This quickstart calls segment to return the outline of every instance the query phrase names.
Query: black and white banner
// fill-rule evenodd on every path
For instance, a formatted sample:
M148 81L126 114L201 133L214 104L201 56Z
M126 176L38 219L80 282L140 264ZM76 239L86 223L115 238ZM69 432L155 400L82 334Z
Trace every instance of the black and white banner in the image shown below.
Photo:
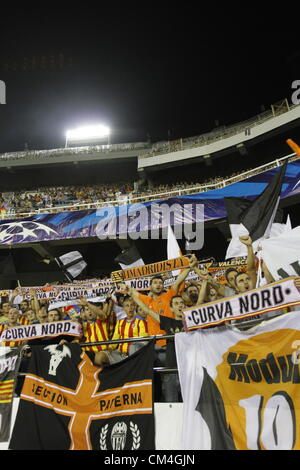
M183 413L182 448L188 450L300 450L300 397L299 393L300 375L300 310L276 317L268 322L263 322L254 329L241 332L223 327L175 334L176 351L181 389L184 404Z
M81 326L79 323L65 320L63 321L56 322L28 325L24 326L20 326L9 328L3 331L0 337L0 341L25 341L38 338L45 337L54 337L64 335L76 336L80 337L82 333L81 330Z
M294 283L295 278L291 278L286 279L269 284L267 286L251 290L239 295L229 297L190 308L184 310L187 329L192 330L209 326L218 325L233 320L246 318L255 315L260 315L272 311L300 304L300 293Z
M115 452L125 450L137 451L155 449L155 437L153 403L153 377L154 341L151 342L124 360L110 367L103 368L94 365L90 357L82 351L79 345L74 343L33 348L31 359L23 386L17 415L9 446L10 450L91 450ZM29 433L27 427L31 425Z
M15 386L15 382L19 368L21 357L21 347L17 350L11 350L10 348L2 347L0 349L0 442L6 442L9 438L10 434L12 410L13 393Z

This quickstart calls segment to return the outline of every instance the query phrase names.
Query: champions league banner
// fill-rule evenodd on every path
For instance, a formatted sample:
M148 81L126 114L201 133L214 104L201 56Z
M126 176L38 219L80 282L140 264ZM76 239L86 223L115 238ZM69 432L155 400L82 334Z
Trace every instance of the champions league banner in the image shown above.
M254 176L246 180L232 184L226 187L196 194L142 203L118 206L110 206L94 210L63 212L56 214L38 215L26 218L21 221L8 220L0 223L0 244L5 245L28 243L52 240L93 237L103 238L114 237L119 234L130 233L140 234L144 232L159 230L165 227L161 210L162 206L169 208L176 206L176 211L170 223L173 227L203 222L226 217L227 213L224 202L224 197L244 197L250 200L255 199L264 190L278 170L277 168ZM300 194L299 176L300 170L300 162L296 161L288 164L282 188L281 199Z

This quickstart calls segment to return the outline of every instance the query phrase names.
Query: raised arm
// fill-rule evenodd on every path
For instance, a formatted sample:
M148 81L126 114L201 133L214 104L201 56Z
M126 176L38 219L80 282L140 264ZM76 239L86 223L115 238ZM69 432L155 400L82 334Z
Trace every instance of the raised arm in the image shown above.
M112 298L111 294L108 294L104 303L103 312L106 316L107 317L111 314L114 306L114 302Z
M251 236L240 236L239 238L242 244L243 243L247 248L247 271L252 280L254 286L255 286L257 281L257 277L255 261L255 255L253 249Z
M160 322L160 318L158 314L155 312L149 307L140 299L139 294L134 288L128 288L127 292L132 298L137 305L142 309L145 314L150 316L155 320L158 322Z
M86 298L82 297L80 297L79 301L81 306L88 306L92 312L94 312L99 319L102 320L106 320L106 316L101 307L99 307L90 302L87 301Z
M182 271L172 286L172 287L176 293L177 293L182 282L184 282L184 281L191 270L198 266L198 261L195 255L192 255L190 258L189 263L189 267L186 268L182 270Z
M40 308L40 304L37 298L36 293L34 289L33 289L31 290L30 291L30 301L32 310L37 314L37 313Z
M207 290L208 281L207 279L203 279L199 293L197 303L197 305L201 305L201 304L205 303L205 299Z
M194 272L204 281L206 281L210 283L217 291L219 295L224 297L225 295L225 286L220 283L210 275L209 271L206 269L200 269L198 266L193 268Z

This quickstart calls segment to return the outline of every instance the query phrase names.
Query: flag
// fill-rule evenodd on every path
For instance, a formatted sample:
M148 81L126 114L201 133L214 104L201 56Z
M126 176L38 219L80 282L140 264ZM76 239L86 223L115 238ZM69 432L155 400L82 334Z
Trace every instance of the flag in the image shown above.
M141 266L145 265L144 264L144 262L139 253L135 245L133 245L129 248L124 250L115 258L115 262L120 264L121 268L124 269Z
M287 139L286 141L287 143L290 147L296 154L299 158L300 156L300 147L291 139Z
M300 276L300 226L283 233L277 237L271 237L268 239L262 241L262 248L260 255L274 279L276 280L292 276Z
M0 349L0 442L7 442L10 436L12 412L13 394L21 359L21 348L13 350L2 346Z
M55 259L57 263L64 273L69 281L72 281L81 274L84 269L86 268L87 264L83 259L81 253L77 251L73 251L65 254Z
M183 402L183 418L182 447L186 450L208 450L212 449L227 450L235 448L239 450L300 450L300 435L298 431L300 424L300 397L299 393L300 375L300 358L299 354L300 334L300 311L295 311L265 322L255 328L246 332L236 331L229 328L217 328L187 333L179 333L175 335L176 352Z
M242 198L224 198L227 213L228 221L232 235L232 239L228 247L226 255L226 259L236 257L247 256L247 248L239 241L239 236L250 235L252 240L254 249L256 249L262 239L269 238L274 221L276 223L281 223L281 212L277 214L282 186L288 161L286 160L284 164L278 171L264 191L252 202ZM278 231L278 225L274 230ZM281 229L284 230L284 225Z
M169 225L168 224L167 244L167 256L168 260L171 259L177 258L182 256L182 253L175 236L171 226ZM180 274L180 270L177 270L172 272L173 277L174 276L178 276Z
M153 392L153 369L154 341L152 340L138 351L119 363L103 368L95 366L87 353L82 351L78 344L70 343L61 345L37 346L32 349L32 355L20 397L20 402L9 447L13 450L25 449L30 450L146 450L155 448L154 437ZM28 432L28 423L30 423L30 432Z

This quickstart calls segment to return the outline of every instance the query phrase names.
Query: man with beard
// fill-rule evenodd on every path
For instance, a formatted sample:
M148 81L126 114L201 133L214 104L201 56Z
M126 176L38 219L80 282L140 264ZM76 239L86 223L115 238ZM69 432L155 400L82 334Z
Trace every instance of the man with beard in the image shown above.
M190 307L198 304L199 290L198 286L196 284L192 284L192 282L190 285L186 287L182 295L184 299L186 306Z

